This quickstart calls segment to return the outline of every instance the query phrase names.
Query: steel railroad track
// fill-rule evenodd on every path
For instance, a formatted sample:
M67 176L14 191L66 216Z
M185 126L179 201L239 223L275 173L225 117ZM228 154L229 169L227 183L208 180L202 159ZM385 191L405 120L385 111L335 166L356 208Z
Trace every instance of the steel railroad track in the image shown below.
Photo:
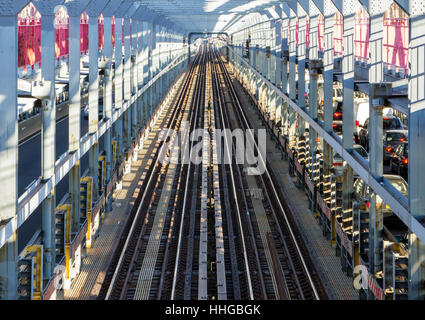
M267 160L262 158L261 153L258 151L258 157L266 169L264 174L254 176L257 184L263 195L262 201L266 212L263 216L254 214L249 205L245 204L253 225L245 235L249 235L255 239L256 247L252 250L259 252L255 255L257 262L260 266L257 275L263 273L263 277L257 276L256 282L261 282L261 286L255 287L259 293L254 293L259 298L263 297L267 299L307 299L318 300L327 298L319 278L316 273L299 232L294 222L291 211L285 202L282 193L279 188L273 170ZM234 129L238 127L246 130L253 127L245 114L235 89L229 72L220 55L215 50L214 54L217 65L216 74L220 75L226 95L226 108L221 105L225 118L227 117L228 125ZM240 188L246 188L247 178L245 174L240 174L241 179ZM257 150L259 145L255 142L256 136L250 131L246 131L254 142L254 146ZM232 108L236 121L230 121L228 107ZM264 232L265 228L260 226L267 224L270 231ZM266 264L264 256L269 256L269 260ZM261 228L265 234L258 235ZM238 173L243 172L239 167ZM255 273L251 272L254 278ZM262 286L263 290L259 290Z

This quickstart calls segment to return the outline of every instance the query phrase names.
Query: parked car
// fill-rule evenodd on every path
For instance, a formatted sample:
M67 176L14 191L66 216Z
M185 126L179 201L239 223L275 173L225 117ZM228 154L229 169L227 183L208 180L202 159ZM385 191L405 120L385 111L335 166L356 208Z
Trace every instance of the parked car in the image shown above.
M383 149L383 160L385 164L388 164L394 152L398 146L402 143L407 141L408 139L408 131L406 130L389 130L384 134Z
M403 130L404 128L399 118L395 116L387 116L383 118L383 130L385 134L388 130ZM366 150L369 150L369 121L370 117L365 121L364 125L360 126L359 139L359 143L363 146L364 146Z
M370 193L371 189L361 178L357 178L354 183L353 188L353 198L358 201L361 205L364 204L364 206L361 206L361 209L367 211L369 210L370 202ZM408 197L408 184L401 176L395 175L384 174L384 178L388 180L394 188L395 188L406 197ZM377 195L377 209L382 208L384 217L390 217L394 215L394 214L389 206L383 203L382 199Z
M403 142L398 145L390 159L390 171L398 174L402 176L407 179L408 175L408 142Z

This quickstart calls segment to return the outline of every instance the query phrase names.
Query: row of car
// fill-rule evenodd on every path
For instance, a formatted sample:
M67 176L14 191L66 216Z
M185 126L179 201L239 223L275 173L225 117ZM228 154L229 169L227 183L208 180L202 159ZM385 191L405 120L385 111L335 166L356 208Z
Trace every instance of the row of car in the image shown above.
M393 109L389 108L383 109L383 123L384 141L383 160L385 165L389 165L389 172L403 176L407 181L408 173L408 132L400 119L393 114ZM367 152L369 152L369 130L370 126L369 119L369 98L360 96L354 99L354 108L353 112L354 120L353 124L354 138L355 143L354 150L358 152L362 157L368 160ZM335 82L333 89L333 130L337 135L342 135L343 113L343 108L342 101L343 101L341 84ZM336 166L341 166L340 156L336 156L334 162ZM321 100L319 111L319 117L323 115L323 100ZM319 87L319 99L323 93Z
M384 178L397 190L406 197L408 197L408 183L406 182L408 175L408 132L400 119L393 114L393 109L386 107L383 111L383 149L384 173ZM356 153L368 163L369 159L369 130L370 126L369 119L369 97L359 94L354 98L353 127L354 139L355 143L353 149ZM377 195L376 204L377 209L382 209L384 216L384 222L386 226L391 226L390 230L397 230L402 229L402 232L398 232L395 236L399 242L407 246L407 232L401 223L388 205L384 203L381 198ZM333 131L338 135L342 136L343 116L343 95L342 86L339 82L334 82L333 91ZM361 210L369 211L370 201L370 188L363 179L355 174L352 197L359 202L361 206ZM334 152L333 157L333 163L334 173L338 175L342 175L347 164L344 160L338 153ZM318 111L319 119L323 120L324 109L323 96L323 88L319 88L319 109Z

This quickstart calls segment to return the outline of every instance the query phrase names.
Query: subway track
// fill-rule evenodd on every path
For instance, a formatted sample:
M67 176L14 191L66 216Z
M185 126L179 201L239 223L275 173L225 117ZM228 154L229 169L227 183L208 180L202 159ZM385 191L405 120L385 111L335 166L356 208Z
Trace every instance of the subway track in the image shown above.
M279 190L273 170L258 149L258 162L263 165L265 173L255 175L256 188L248 190L259 193L265 210L265 214L261 212L253 212L252 196L248 201L241 199L241 203L244 207L253 225L244 235L254 237L257 248L252 249L257 252L256 256L262 259L256 263L261 265L261 269L255 270L250 274L257 274L257 281L262 285L253 287L259 292L253 293L259 298L263 297L267 299L326 299L326 295L318 277L315 272L313 264L309 257L304 254L305 250L303 242L295 225L288 206L284 202L284 198ZM214 51L217 67L213 74L220 78L224 86L225 105L221 104L224 117L228 118L227 124L233 129L240 128L246 130L253 128L246 116L233 85L231 77L222 58ZM244 171L240 166L238 171L241 178L240 189L245 190L249 182L249 176L240 172L248 172L246 167ZM259 143L255 142L247 145L247 149L251 145L257 150ZM253 142L255 133L246 131L246 135L250 135ZM234 112L233 117L229 117L230 109ZM232 106L234 108L226 108L226 104ZM247 204L251 199L251 205Z
M218 51L214 47L203 46L195 58L179 87L166 126L166 136L160 142L155 154L155 161L150 165L128 223L124 229L98 298L116 300L189 300L193 299L208 300L326 299L326 296L294 222L289 208L285 203L270 165L262 158L254 132L246 130L252 127L245 115L232 82L232 77ZM238 162L236 157L237 151L231 132L236 129L241 129L246 138L253 141L249 151L257 152L258 163L264 167L264 173L252 175L248 164Z
M152 226L155 212L164 182L167 166L166 162L164 167L159 160L160 156L165 157L163 147L165 142L163 138L159 146L156 151L155 157L156 161L152 162L147 175L143 182L140 193L133 209L131 213L133 216L124 230L111 263L106 279L102 286L98 299L109 299L113 300L124 299L134 299L137 288L138 279L137 274L143 264L144 258L143 251L146 251L146 243L152 230ZM174 102L175 106L172 110L172 113L164 127L170 129L167 134L171 133L171 129L176 129L180 126L183 115L182 111L185 106L194 82L196 65L199 58L198 56L187 72ZM171 222L171 218L166 222L168 227L172 227ZM161 251L164 249L164 241L160 242ZM162 241L162 236L157 236ZM154 272L153 276L158 273Z

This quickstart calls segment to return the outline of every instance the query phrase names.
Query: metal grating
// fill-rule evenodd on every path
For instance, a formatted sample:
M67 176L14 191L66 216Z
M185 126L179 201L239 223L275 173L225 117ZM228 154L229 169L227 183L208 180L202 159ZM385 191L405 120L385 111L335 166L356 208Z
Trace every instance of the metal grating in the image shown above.
M132 4L132 1L130 0L124 0L121 4L117 9L115 13L115 16L121 18L125 17L127 11L128 11Z
M78 17L84 12L88 5L90 1L91 0L65 0L63 4L66 6L68 14L71 17Z
M420 15L425 14L425 1L423 0L410 0L410 15L416 16Z
M137 2L133 2L132 4L125 14L125 17L128 18L132 17L135 13L139 7L140 5L141 4Z
M358 0L343 0L343 15L350 15L355 13L358 12L361 7L361 5Z
M311 0L310 0L309 7L309 14L311 17L316 16L320 14L320 12L318 8L315 3Z
M112 17L115 13L115 12L118 8L120 6L121 0L110 0L106 7L104 8L103 13L102 11L103 16L108 17Z
M91 17L97 17L100 15L107 4L107 2L103 0L91 0L90 4L87 7L85 11ZM42 0L43 2L45 1L43 0Z
M370 15L375 15L384 13L393 3L393 0L369 0L369 10L368 10Z
M333 15L338 11L334 3L330 0L324 0L324 15L327 16Z
M57 0L33 0L32 2L33 4L40 13L41 15L50 16L54 15L55 11L57 11L57 7L62 6L60 5L64 2L63 1Z
M8 16L15 15L21 11L29 2L28 0L1 0L0 3L0 15L3 16Z
M297 14L298 18L306 17L307 16L307 12L304 9L300 4L298 1L297 6Z

